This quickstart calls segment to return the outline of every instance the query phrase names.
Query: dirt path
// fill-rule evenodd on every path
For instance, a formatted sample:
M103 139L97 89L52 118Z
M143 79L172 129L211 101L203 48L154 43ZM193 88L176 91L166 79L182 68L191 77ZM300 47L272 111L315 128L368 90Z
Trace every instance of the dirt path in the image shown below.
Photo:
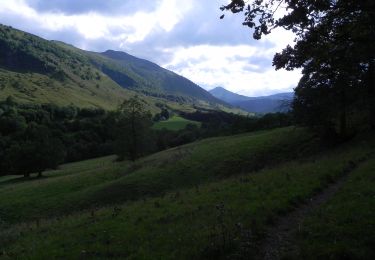
M279 259L284 255L289 255L298 257L298 249L294 240L295 232L299 230L304 219L313 211L331 198L341 187L346 181L350 173L357 167L359 163L365 160L356 163L352 162L344 169L341 177L335 182L319 193L310 198L308 201L298 207L293 211L277 219L274 225L266 230L266 237L260 248L260 259L270 260Z

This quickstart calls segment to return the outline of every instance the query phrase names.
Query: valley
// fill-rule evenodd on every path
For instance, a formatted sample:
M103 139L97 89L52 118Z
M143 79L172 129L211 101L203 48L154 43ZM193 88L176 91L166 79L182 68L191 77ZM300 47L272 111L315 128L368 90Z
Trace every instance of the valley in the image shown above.
M374 1L332 0L317 1L231 0L223 2L191 0L129 1L53 1L22 0L18 1L0 1L0 260L27 259L167 259L343 260L375 260L375 54ZM263 96L246 96L238 93L255 94L268 94Z
M291 104L295 93L290 92L286 93L280 93L267 96L251 97L246 96L237 94L229 91L221 87L217 87L209 91L213 96L226 102L230 104L235 107L239 108L251 113L261 114L260 115L268 113L284 112L288 112L291 108Z

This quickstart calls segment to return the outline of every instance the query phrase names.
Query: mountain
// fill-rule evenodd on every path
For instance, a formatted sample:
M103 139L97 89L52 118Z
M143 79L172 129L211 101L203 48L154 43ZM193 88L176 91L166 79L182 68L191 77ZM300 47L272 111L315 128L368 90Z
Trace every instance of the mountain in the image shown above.
M217 87L209 91L213 96L226 102L231 104L232 102L245 101L249 100L249 97L237 94L227 90L225 88L221 87Z
M214 109L233 110L229 105L215 97L191 81L152 62L132 56L126 53L110 50L100 53L85 51L59 41L49 41L36 36L13 28L8 26L0 25L0 101L11 95L19 102L36 103L53 103L59 105L73 105L83 107L99 107L107 109L114 109L125 99L134 95L140 95L149 105L151 109L157 109L155 104L163 103L177 109L193 109L197 107Z
M208 92L194 83L179 75L163 68L149 61L142 59L140 59L123 52L109 50L100 54L117 62L122 66L127 67L144 81L148 81L147 83L141 82L134 82L135 86L138 87L143 86L147 88L150 93L166 93L177 96L203 100L216 103L223 103L222 101L217 99Z
M290 101L294 98L294 93L290 92L284 93L279 93L267 96L249 97L242 95L237 94L227 90L221 87L217 87L209 91L212 95L234 106L245 110L246 111L256 113L261 113L282 112L288 110L290 106Z
M284 112L288 111L290 106L290 100L276 99L268 99L266 96L265 98L261 98L252 100L235 102L232 105L241 108L246 111L256 113L263 114L267 113Z
M255 100L263 99L278 100L292 100L294 96L294 93L292 92L287 92L283 93L279 93L266 96L250 97L248 98Z

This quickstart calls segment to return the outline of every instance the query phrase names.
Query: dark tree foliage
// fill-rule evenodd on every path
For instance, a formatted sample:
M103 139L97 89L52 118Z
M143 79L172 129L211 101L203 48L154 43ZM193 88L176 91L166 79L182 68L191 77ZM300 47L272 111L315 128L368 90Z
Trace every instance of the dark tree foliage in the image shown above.
M75 107L60 107L50 104L39 105L27 104L19 104L10 98L0 103L0 175L18 174L28 176L33 173L37 173L41 175L44 170L56 168L60 163L76 161L118 153L120 159L128 158L133 160L150 153L185 144L196 140L213 136L228 135L245 132L291 125L292 123L290 114L269 114L262 117L248 117L216 111L206 110L180 114L185 118L201 122L201 127L190 125L180 131L156 130L151 130L151 116L145 108L145 104L138 98L133 98L125 102L118 111L112 112L91 108L83 109ZM166 118L170 113L164 105L159 107L160 111L159 116Z
M43 171L45 169L54 168L60 163L65 162L82 160L105 155L113 154L113 144L115 137L114 132L115 122L113 113L95 109L83 109L72 107L60 107L50 104L41 105L23 104L18 104L9 99L0 103L0 175L13 174L26 174Z
M144 154L145 154L150 143L152 120L151 121L152 116L150 112L145 109L145 105L141 99L137 95L123 102L118 111L119 115L118 128L118 137L116 143L116 151L120 161L121 160L128 158L134 161Z
M164 108L163 110L162 108L161 114L160 112L161 117L165 119L165 120L169 119L169 111L168 110Z
M194 124L189 124L183 129L179 131L172 131L164 129L156 131L154 135L156 146L158 150L162 150L192 142L199 139L217 136L223 136L237 134L254 131L289 126L293 124L292 116L291 114L281 113L267 114L261 117L249 117L228 113L221 111L199 111L199 110L193 113L180 113L180 116L194 121L198 121L202 123L200 128Z
M24 175L25 177L29 177L31 173L37 173L40 178L46 169L54 169L65 160L65 148L59 139L53 137L51 132L47 127L38 125L32 122L26 130L20 141L10 146L5 152L4 163L8 170L8 174L19 175Z
M290 70L297 68L303 68L303 75L297 87L293 108L298 121L311 126L331 129L342 136L348 135L348 126L353 126L358 120L358 114L363 113L367 114L366 122L375 128L375 85L374 80L375 44L375 1L370 0L255 0L248 2L241 0L233 0L228 4L220 9L229 10L235 13L244 11L245 19L243 24L254 30L253 37L259 39L270 32L275 28L280 27L293 31L296 35L296 45L287 47L281 52L274 56L273 65L278 69L283 68ZM286 14L276 20L274 13L283 8Z
M168 109L167 109L163 107L161 108L161 112L154 115L153 120L154 121L156 122L161 121L168 120L170 116Z
M225 135L230 135L253 131L289 126L293 124L293 122L291 114L285 113L273 113L267 114L261 117L248 117L221 111L199 111L199 110L193 113L181 113L181 116L190 120L202 122L202 125L200 130L199 137L205 137Z

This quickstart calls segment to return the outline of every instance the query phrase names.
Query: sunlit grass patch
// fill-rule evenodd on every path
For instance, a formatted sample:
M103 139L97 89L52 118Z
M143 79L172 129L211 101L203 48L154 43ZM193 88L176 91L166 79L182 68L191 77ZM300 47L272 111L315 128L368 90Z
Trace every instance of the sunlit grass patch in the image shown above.
M154 124L153 129L164 129L175 131L184 129L188 124L192 124L197 126L200 127L201 123L199 122L186 119L179 116L173 116L167 120L163 121L160 121Z

